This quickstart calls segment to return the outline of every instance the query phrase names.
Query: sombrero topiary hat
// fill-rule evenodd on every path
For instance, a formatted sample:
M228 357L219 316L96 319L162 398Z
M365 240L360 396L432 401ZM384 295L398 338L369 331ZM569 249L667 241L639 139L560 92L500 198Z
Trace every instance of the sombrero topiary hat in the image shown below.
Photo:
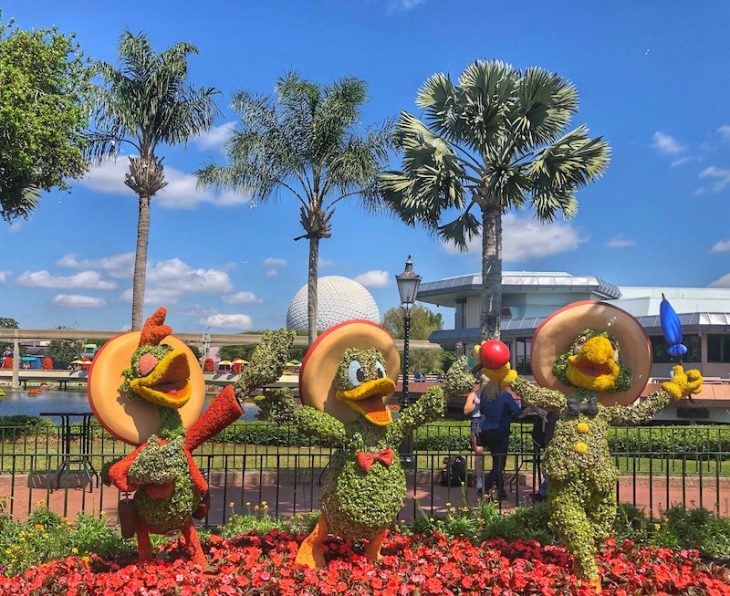
M350 348L362 349L376 348L382 353L385 360L384 364L388 377L396 381L400 371L400 356L391 335L379 325L367 320L350 320L332 327L320 335L309 348L302 361L299 377L299 393L302 404L328 413L344 422L355 419L357 415L355 411L336 398L335 378L337 369L346 351Z
M199 417L205 398L205 386L201 368L193 352L180 340L170 335L171 329L165 325L152 323L153 318L160 312L164 323L164 309L160 309L148 321L142 331L124 333L108 340L97 353L89 371L87 386L89 403L99 423L115 437L132 445L142 444L153 434L159 432L160 418L158 406L137 396L130 392L121 390L125 382L124 370L129 369L133 354L142 345L170 345L174 350L184 352L188 361L189 373L188 383L190 399L178 410L184 426L188 428Z
M586 329L613 334L620 347L619 358L621 363L631 369L631 385L624 391L599 394L599 400L605 405L630 405L638 398L649 379L652 361L652 353L650 341L638 320L624 310L605 302L587 300L572 303L556 311L545 319L535 332L532 339L531 358L532 372L538 384L544 387L557 390L567 394L574 392L576 388L565 384L557 377L553 369L557 357L567 352L580 333Z

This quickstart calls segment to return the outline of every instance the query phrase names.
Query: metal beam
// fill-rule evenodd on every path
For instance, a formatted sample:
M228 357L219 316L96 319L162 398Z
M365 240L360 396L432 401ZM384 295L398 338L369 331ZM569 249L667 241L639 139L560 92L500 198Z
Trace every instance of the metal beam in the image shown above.
M0 329L0 341L12 342L15 338L24 341L67 340L105 340L121 334L118 331L64 329ZM210 334L210 345L217 346L259 344L263 338L263 334ZM177 333L173 334L182 341L190 344L202 346L205 342L204 333ZM424 340L410 340L410 349L440 349L440 345ZM295 336L293 345L304 346L308 345L308 338L304 336ZM396 338L395 342L397 347L402 350L404 341Z

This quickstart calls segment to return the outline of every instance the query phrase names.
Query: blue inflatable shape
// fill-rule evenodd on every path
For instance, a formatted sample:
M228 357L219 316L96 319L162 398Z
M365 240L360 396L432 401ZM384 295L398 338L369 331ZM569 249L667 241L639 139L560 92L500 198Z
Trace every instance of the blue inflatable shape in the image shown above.
M683 336L680 320L674 309L662 293L662 300L660 304L660 320L664 337L668 345L667 352L670 356L679 357L687 353L687 347L682 344Z

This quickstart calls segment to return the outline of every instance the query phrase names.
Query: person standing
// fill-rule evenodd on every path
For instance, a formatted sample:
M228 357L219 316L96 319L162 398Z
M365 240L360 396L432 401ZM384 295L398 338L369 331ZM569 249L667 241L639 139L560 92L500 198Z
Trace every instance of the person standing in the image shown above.
M483 457L483 448L480 437L482 416L480 404L482 391L489 381L489 378L483 376L479 385L475 387L473 391L469 393L465 401L464 408L464 414L470 417L471 421L470 436L470 443L475 455L474 460L474 472L476 480L475 484L478 492L482 491Z
M510 393L504 390L498 382L488 380L481 393L480 410L482 416L480 438L481 445L488 449L492 458L492 468L485 478L483 489L486 494L495 486L500 499L508 498L504 487L503 474L506 463L511 422L513 416L518 415L521 410L519 405Z

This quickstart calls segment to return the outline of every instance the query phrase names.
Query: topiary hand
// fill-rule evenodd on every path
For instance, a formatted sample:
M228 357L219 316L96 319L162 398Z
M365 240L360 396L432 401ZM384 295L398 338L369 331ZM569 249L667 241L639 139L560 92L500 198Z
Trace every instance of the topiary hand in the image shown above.
M498 369L494 370L486 369L482 369L482 373L491 380L499 382L504 388L510 387L517 377L518 376L516 371L512 370L509 363L508 363Z
M461 356L454 362L447 372L442 385L444 392L449 397L454 396L463 395L469 392L477 381L469 369L467 360L465 356Z
M671 380L662 384L662 388L666 391L671 394L674 399L680 399L702 391L703 378L699 370L693 369L685 372L681 365L677 365L672 368L673 376Z

